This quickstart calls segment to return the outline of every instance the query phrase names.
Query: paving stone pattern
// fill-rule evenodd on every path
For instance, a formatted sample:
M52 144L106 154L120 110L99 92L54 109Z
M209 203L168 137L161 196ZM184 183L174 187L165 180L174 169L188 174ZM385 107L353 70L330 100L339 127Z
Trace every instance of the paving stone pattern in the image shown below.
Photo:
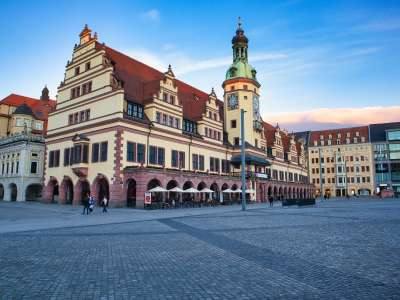
M317 207L295 208L276 208L260 207L241 213L239 205L237 211L220 209L216 213L192 214L158 218L155 212L154 219L112 224L58 228L4 233L0 234L0 299L400 299L400 200L351 200L319 203ZM13 210L9 219L19 219L18 210Z

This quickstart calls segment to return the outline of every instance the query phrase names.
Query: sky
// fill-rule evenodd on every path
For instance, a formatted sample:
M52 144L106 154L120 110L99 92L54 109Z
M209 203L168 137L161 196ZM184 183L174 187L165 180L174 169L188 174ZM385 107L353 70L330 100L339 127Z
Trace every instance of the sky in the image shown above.
M1 0L0 5L0 54L2 59L0 77L0 99L12 93L39 98L42 87L47 84L52 98L56 96L57 87L64 77L65 65L71 57L74 44L78 42L78 36L85 23L98 34L100 42L142 61L165 72L169 63L178 78L206 92L214 87L221 100L223 94L221 86L232 58L231 39L235 33L238 15L242 18L244 31L249 40L249 61L256 69L261 88L260 108L264 120L291 131L333 128L383 122L400 121L400 1L338 0L224 1L41 1Z

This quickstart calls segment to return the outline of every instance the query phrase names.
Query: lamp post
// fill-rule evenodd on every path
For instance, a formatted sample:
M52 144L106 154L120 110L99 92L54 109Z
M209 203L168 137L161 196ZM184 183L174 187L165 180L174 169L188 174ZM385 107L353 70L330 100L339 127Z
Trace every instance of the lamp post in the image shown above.
M241 171L242 191L242 211L246 211L246 186L245 167L245 141L244 122L244 113L245 113L244 109L241 109Z

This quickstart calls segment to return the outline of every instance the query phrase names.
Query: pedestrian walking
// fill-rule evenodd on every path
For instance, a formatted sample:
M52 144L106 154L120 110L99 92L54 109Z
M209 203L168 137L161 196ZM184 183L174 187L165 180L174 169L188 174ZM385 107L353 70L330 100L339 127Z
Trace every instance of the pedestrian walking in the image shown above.
M273 207L273 198L271 194L268 198L270 206L271 207Z
M102 211L103 213L107 213L108 200L107 197L104 196L103 200L102 201L103 210Z
M86 214L85 213L85 211L88 216L89 212L89 197L90 199L89 192L84 198L82 201L83 203L83 211L82 215Z
M89 213L92 213L94 209L94 207L95 201L93 196L91 194L89 197Z

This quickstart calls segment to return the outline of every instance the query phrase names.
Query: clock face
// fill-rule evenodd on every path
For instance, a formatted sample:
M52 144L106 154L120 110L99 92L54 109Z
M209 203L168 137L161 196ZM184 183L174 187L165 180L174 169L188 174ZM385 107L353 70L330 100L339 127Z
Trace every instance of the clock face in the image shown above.
M258 96L254 95L253 98L253 116L255 120L260 120L259 104L259 100Z
M228 104L230 109L234 109L238 108L238 99L236 94L230 94L228 100Z

